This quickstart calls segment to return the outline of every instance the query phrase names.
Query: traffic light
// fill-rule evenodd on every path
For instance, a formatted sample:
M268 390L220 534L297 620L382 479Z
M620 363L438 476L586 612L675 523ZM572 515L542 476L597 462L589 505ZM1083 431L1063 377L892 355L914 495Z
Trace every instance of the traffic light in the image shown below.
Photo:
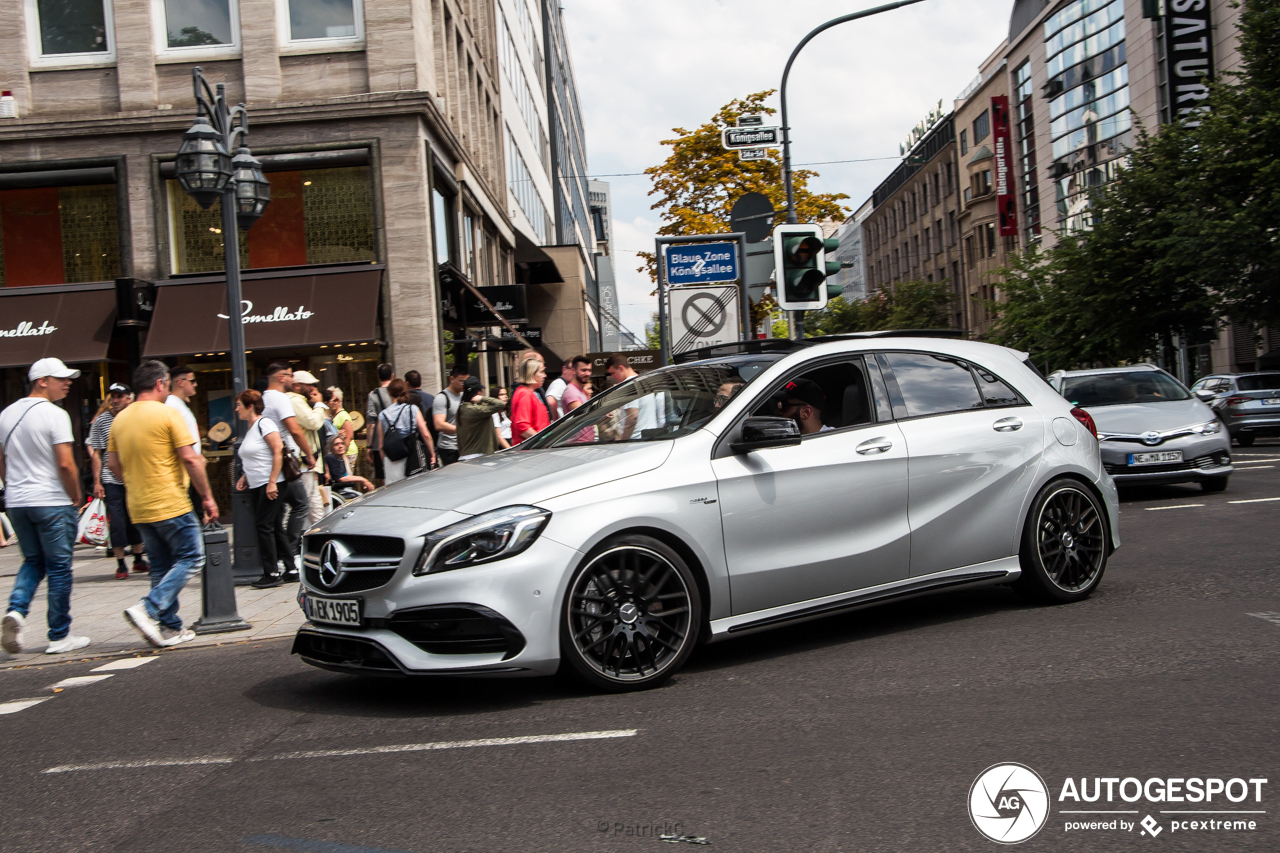
M824 239L821 227L816 225L783 224L774 227L773 240L779 306L786 310L818 310L825 307L830 296L838 295L841 289L839 285L827 284L827 277L838 273L841 268L839 262L827 260L827 252L834 252L839 245L836 239Z

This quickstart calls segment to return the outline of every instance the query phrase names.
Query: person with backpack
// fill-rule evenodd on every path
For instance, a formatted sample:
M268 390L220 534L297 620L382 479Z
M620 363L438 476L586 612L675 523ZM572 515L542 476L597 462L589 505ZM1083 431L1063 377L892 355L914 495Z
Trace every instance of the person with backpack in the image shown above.
M436 452L424 419L419 408L410 401L408 386L403 379L392 379L386 389L393 402L378 415L378 431L381 437L380 452L383 458L386 485L403 480L408 475L414 444L413 437L415 432L420 437L427 456L425 462L427 466L435 466Z
M439 455L443 466L458 461L457 414L463 400L463 386L469 375L469 367L461 364L453 367L450 371L448 385L435 398L433 404L433 421L439 438L438 443Z
M247 492L254 519L262 576L251 584L254 589L278 588L283 582L277 566L278 558L289 553L289 539L279 522L284 505L280 492L285 483L283 472L283 441L279 427L269 418L263 416L264 406L261 393L248 389L237 395L234 414L248 425L236 451L243 471L236 484L237 491Z
M379 387L369 392L366 407L366 447L368 456L373 467L375 480L385 479L383 460L380 451L381 441L379 422L381 412L393 403L387 388L394 376L393 366L389 362L377 366L377 375L380 383Z
M74 434L69 414L55 402L64 399L81 371L69 369L57 358L43 358L29 369L30 394L0 412L0 477L5 483L5 507L16 533L24 560L16 575L6 614L0 622L0 647L15 655L24 649L23 631L32 599L40 582L47 579L48 614L48 655L76 651L90 644L90 638L71 634L70 600L73 581L72 562L78 519L76 508L81 502L79 475L73 453Z

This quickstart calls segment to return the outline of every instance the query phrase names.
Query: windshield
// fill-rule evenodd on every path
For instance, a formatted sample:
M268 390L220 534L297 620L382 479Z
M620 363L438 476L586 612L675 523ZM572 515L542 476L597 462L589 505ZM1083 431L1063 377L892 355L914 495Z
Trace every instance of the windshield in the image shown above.
M669 368L632 378L595 397L536 435L518 445L520 451L556 447L672 439L692 433L708 423L748 384L783 355L768 354L715 360Z
M1242 391L1252 391L1275 390L1280 389L1280 372L1239 377L1237 381L1238 389Z
M1075 405L1087 408L1102 406L1187 400L1191 395L1177 380L1164 373L1155 371L1106 373L1065 378L1062 395Z

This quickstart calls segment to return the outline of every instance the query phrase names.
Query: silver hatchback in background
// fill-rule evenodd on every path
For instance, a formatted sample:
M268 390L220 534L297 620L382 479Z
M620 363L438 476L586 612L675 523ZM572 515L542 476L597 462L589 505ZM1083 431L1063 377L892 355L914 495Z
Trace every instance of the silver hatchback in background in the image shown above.
M1231 439L1242 447L1252 446L1256 438L1280 435L1280 370L1237 374L1217 374L1205 377L1192 386L1192 392L1214 409L1226 424Z
M1104 464L1118 485L1199 482L1205 491L1216 492L1226 489L1231 472L1230 439L1215 412L1189 392L1177 379L1154 365L1141 364L1127 367L1054 372L1048 380L1068 401L1088 412L1095 421Z

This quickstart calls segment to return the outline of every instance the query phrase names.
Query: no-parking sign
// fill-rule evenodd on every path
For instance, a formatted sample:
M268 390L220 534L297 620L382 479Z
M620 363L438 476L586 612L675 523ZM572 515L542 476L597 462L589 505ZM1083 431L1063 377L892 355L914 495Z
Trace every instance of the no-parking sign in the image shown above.
M671 353L676 354L696 348L739 341L740 335L739 288L734 286L672 288L670 292Z

